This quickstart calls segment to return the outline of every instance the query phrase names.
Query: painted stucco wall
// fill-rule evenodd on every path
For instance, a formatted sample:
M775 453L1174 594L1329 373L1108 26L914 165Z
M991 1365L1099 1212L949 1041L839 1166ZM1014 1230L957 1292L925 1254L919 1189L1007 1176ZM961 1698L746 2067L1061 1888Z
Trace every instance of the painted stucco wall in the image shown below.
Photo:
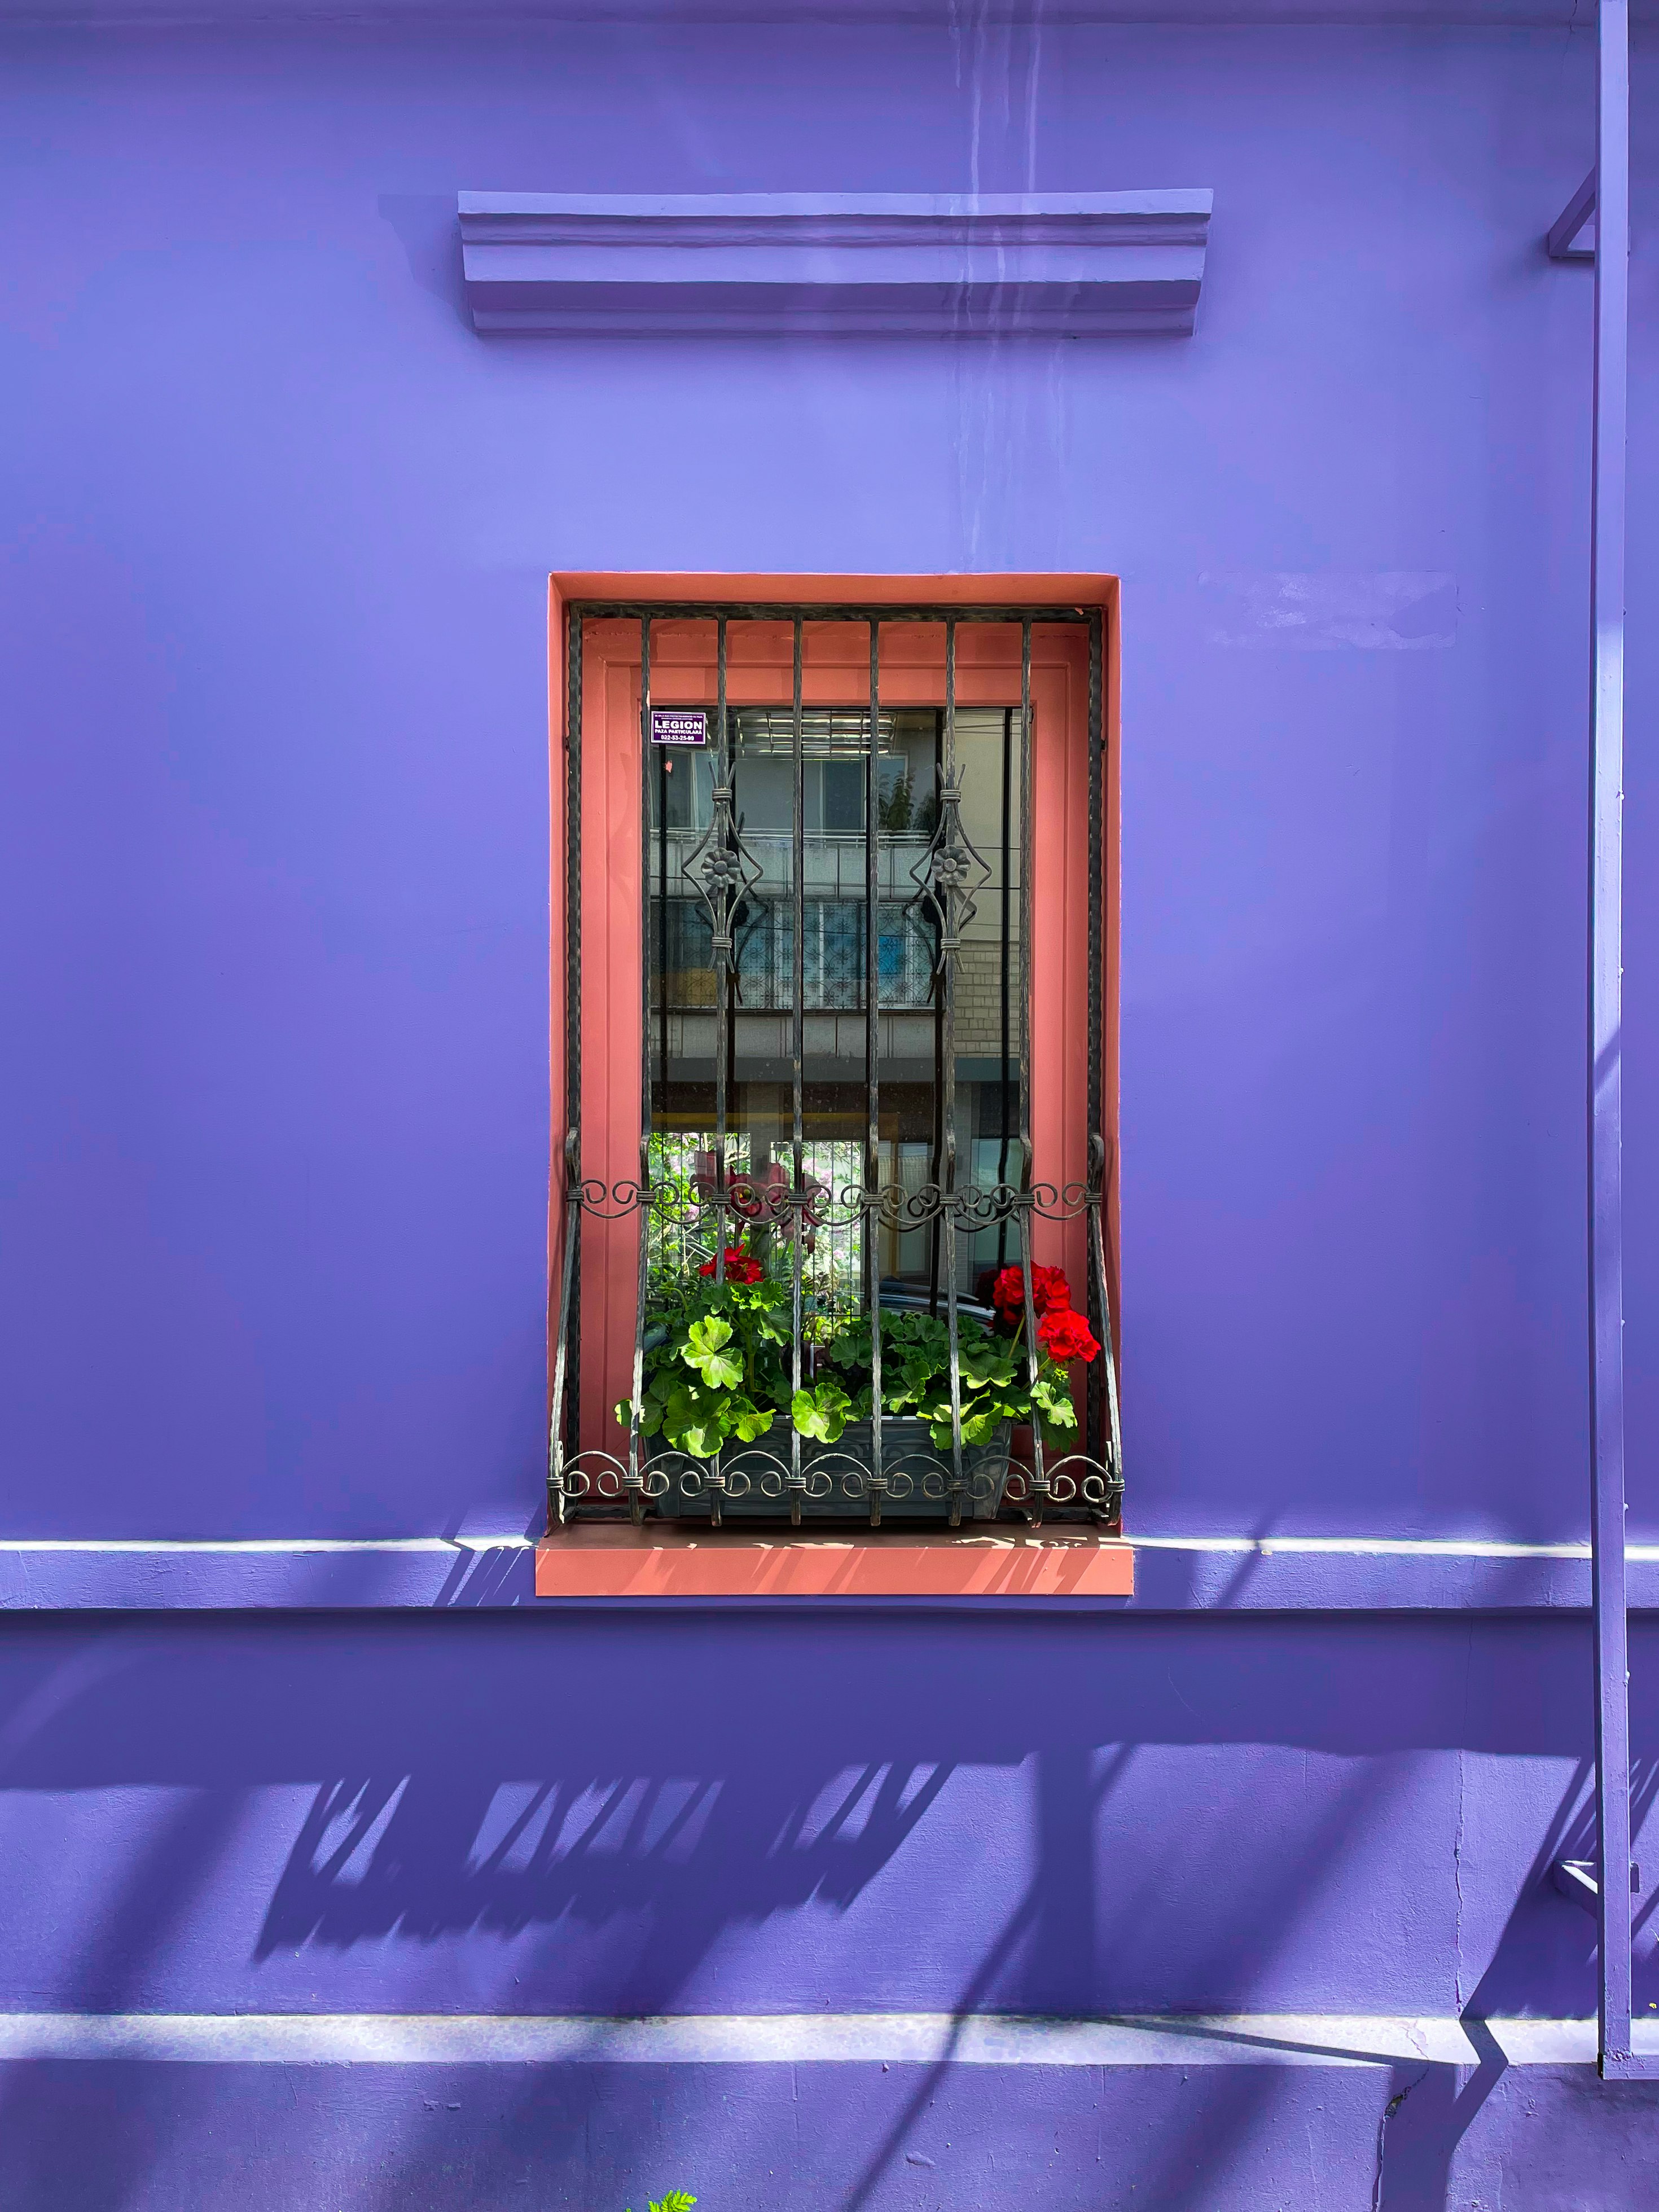
M1560 30L382 26L5 33L3 802L0 806L4 1538L153 1541L520 1535L541 1517L549 1037L545 580L550 568L1107 570L1123 578L1122 1277L1129 1527L1161 1536L1572 1541L1585 1529L1581 1059L1589 272L1547 263L1539 241L1590 161L1589 46ZM1467 1610L1447 1580L1417 1616L1347 1611L1312 1572L1291 1614L1243 1614L1243 1583L1163 1613L535 1613L518 1555L395 1617L301 1577L265 1614L76 1613L59 1554L11 1563L0 1650L0 2014L1291 2014L1331 2020L1586 2013L1590 1923L1541 1884L1550 1858L1583 1844L1590 1661L1581 1613ZM304 2065L0 2058L0 2194L18 2208L617 2206L683 2181L711 2212L807 2204L1589 2209L1638 2203L1659 2141L1659 2092L1601 2090L1585 2067L1510 2066L1296 2065ZM456 190L1102 189L1192 185L1217 193L1198 336L1076 347L482 342L460 302ZM1632 1535L1659 1539L1659 1005L1654 710L1655 56L1638 48L1627 1061ZM1644 1808L1658 1749L1647 1629L1634 1686Z

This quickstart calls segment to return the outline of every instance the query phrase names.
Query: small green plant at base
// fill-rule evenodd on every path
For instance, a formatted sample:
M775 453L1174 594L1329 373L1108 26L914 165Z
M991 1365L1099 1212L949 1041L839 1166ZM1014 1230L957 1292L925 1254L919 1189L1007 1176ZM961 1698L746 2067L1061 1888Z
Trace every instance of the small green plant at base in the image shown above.
M698 2201L689 2192L677 2190L668 2192L661 2201L648 2203L647 2212L690 2212Z

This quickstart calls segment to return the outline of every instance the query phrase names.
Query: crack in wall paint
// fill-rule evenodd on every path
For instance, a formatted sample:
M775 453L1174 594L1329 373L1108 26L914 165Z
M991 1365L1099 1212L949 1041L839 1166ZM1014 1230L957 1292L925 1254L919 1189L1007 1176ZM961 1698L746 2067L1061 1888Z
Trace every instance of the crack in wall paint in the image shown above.
M1389 2124L1412 2093L1427 2077L1430 2069L1425 2065L1422 2071L1394 2094L1386 2104L1378 2122L1370 2212L1382 2212L1387 2130Z

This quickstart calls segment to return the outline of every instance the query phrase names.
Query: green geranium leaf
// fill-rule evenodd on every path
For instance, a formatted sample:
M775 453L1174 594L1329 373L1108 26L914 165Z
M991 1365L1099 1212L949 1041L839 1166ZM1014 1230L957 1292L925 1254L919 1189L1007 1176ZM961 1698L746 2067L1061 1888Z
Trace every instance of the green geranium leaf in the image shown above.
M694 1457L705 1458L715 1456L729 1432L729 1397L723 1392L703 1389L690 1385L674 1394L668 1403L661 1425L670 1445Z
M680 1355L684 1363L696 1370L708 1385L717 1389L735 1389L744 1380L744 1363L738 1352L729 1348L734 1334L730 1322L717 1316L708 1316L690 1324L686 1344Z
M832 1443L840 1437L851 1411L851 1401L840 1384L830 1378L820 1377L811 1388L796 1391L790 1405L793 1426L801 1436Z
M998 1408L980 1407L970 1409L965 1406L963 1409L961 1428L964 1448L984 1444L994 1437L1004 1417ZM933 1415L930 1438L937 1449L948 1452L951 1448L952 1429L948 1403L941 1412Z
M1040 1413L1046 1426L1060 1429L1076 1429L1077 1417L1069 1381L1064 1370L1052 1363L1046 1363L1038 1374L1031 1393L1033 1407Z
M975 1388L993 1384L1005 1386L1013 1382L1017 1372L1017 1361L1013 1352L988 1337L978 1344L965 1344L961 1347L960 1370L965 1382Z
M732 1401L732 1422L733 1432L744 1442L751 1442L771 1428L775 1416L770 1410L758 1407L748 1400L738 1398Z
M664 1410L661 1401L647 1394L642 1401L640 1416L641 1434L647 1437L654 1436L661 1427ZM616 1419L622 1427L631 1430L634 1411L631 1401L618 1401L614 1410Z

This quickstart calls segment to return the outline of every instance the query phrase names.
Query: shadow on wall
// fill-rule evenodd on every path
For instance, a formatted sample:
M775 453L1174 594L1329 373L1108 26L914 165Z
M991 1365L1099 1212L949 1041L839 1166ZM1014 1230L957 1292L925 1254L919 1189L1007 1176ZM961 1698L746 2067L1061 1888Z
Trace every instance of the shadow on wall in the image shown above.
M815 2008L1456 2012L1479 1982L1492 2010L1587 2011L1589 1922L1544 1886L1557 1835L1578 1845L1589 1719L1583 1623L1193 1620L712 1613L181 1621L87 1632L34 1622L0 1639L0 1811L9 1856L39 1868L27 1905L0 1937L0 2005L43 1993L64 2008L446 2008L445 1956L473 1996L534 2012Z
M720 1817L733 1794L721 1781L623 1779L530 1783L459 1791L438 1778L350 1779L320 1787L273 1896L254 1951L257 1958L307 1943L343 1947L397 1932L412 1941L465 1930L511 1932L574 1917L596 1925L648 1903L665 1942L705 1881L698 1854L707 1845L755 1920L816 1900L844 1909L888 1863L939 1796L951 1770L946 1765L879 1763L842 1773L804 1802L784 1776L775 1790L737 1790L738 1819Z
M378 212L392 228L406 258L410 276L419 289L443 302L470 337L477 336L465 298L456 194L381 194L377 202Z
M707 1614L120 1623L95 1634L42 1620L0 1637L0 1835L21 1900L0 1940L0 2006L72 2009L579 2012L900 2010L1090 2014L1171 2011L1584 2014L1593 2005L1589 1921L1547 1887L1550 1863L1584 1849L1589 1714L1582 1622L1212 1620ZM1078 2146L1123 2095L1151 2114L1122 2179L1162 2212L1218 2212L1305 2103L1310 2077L1346 2118L1319 2162L1359 2161L1342 2199L1402 2212L1447 2202L1462 2146L1507 2077L1494 2045L1479 2068L1347 2070L1255 2067L1200 2068L1178 2100L1152 2080L1024 2068L1020 2103L998 2122L985 2069L899 2067L836 2118L816 2204L921 2206L940 2158L973 2136L998 2174L1029 2158L1029 2204L1099 2203ZM663 2069L595 2067L519 2074L491 2088L497 2132L453 2169L504 2195L540 2125L602 2143L619 2191L644 2185L623 2156ZM675 2173L714 2172L737 2073L755 2073L750 2166L797 2156L769 2069L675 2069ZM351 2191L352 2206L404 2207L457 2125L432 2076ZM1038 2143L1027 2118L1052 2094L1058 2134ZM16 2117L38 2096L15 2073L5 2092ZM1656 1797L1652 1764L1641 1770L1638 1816ZM137 2189L85 2202L149 2205ZM173 2121L149 2145L161 2172ZM762 2203L750 2181L726 2205Z

